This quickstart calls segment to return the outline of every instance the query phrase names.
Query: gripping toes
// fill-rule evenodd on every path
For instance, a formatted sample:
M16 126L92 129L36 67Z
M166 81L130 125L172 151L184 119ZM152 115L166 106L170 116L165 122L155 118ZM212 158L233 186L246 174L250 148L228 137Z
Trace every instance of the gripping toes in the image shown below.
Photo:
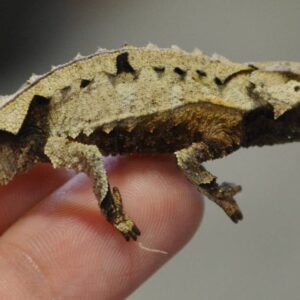
M118 220L116 220L112 223L115 228L124 236L127 241L128 241L132 238L135 241L140 234L140 231L133 221L126 215L124 215Z
M225 212L231 219L235 223L243 219L243 215L238 205L233 197L236 194L241 191L241 186L230 183L225 182L219 185L214 181L212 183L205 185L206 184L199 186L204 192L207 196L209 198L222 208Z
M131 239L136 240L139 235L141 234L138 228L129 216L125 214L123 210L122 199L121 195L117 187L113 187L110 191L110 187L106 196L103 200L100 206L102 211L105 215L107 219L125 238L128 242Z
M220 185L216 182L216 177L208 171L200 164L203 162L215 158L216 154L214 150L210 148L205 144L201 142L197 144L193 144L188 148L176 152L177 163L179 167L184 173L188 180L194 185L210 199L223 209L235 224L236 223L244 218L238 205L233 197L237 193L241 191L241 187L232 183L227 183L225 182Z

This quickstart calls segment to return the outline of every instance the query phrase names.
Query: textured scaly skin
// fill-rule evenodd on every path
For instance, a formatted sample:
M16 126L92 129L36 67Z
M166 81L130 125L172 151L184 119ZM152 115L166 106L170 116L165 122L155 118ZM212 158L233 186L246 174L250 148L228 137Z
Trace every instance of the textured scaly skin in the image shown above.
M151 46L140 48L126 46L118 50L101 50L89 57L78 57L69 63L56 67L45 75L31 77L25 85L13 95L0 97L0 183L6 184L17 174L26 171L39 161L50 161L55 167L60 166L86 172L92 179L99 206L106 217L127 239L136 239L140 233L137 227L123 210L121 195L117 187L110 189L102 161L102 155L112 154L155 153L175 153L179 167L194 185L222 208L235 223L242 219L242 214L233 197L241 187L228 183L218 184L215 176L211 174L200 164L204 161L222 157L242 147L299 141L300 134L300 63L278 62L251 64L237 64L219 56L208 57L198 50L189 54L177 48L161 49Z

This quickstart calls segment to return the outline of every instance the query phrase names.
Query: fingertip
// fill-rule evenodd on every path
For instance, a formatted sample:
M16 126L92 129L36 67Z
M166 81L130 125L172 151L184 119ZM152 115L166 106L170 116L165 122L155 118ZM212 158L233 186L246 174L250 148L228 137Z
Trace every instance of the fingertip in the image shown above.
M128 242L101 216L97 202L93 195L91 181L87 180L87 176L80 175L75 177L50 196L45 199L34 208L11 228L5 234L2 238L2 247L13 240L35 259L40 268L47 271L47 279L50 285L62 295L72 294L78 297L124 299L189 241L196 230L202 218L203 210L203 204L202 197L187 181L178 169L173 158L165 156L144 156L117 160L108 167L111 185L119 188L122 195L125 211L136 223L141 232L137 242L132 241ZM76 275L76 285L74 285L74 271Z

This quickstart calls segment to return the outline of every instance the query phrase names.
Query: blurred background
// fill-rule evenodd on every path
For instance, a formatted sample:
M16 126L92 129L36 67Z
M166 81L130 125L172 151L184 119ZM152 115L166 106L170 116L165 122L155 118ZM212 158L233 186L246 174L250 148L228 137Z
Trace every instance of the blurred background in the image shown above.
M300 60L300 40L298 35L300 26L300 0L258 0L246 1L234 0L154 0L150 1L132 0L89 1L77 0L44 1L0 0L0 95L14 92L33 72L38 74L48 71L51 65L63 63L73 58L77 53L90 54L99 47L116 48L125 43L141 46L151 42L165 48L175 44L187 50L198 47L208 54L219 53L234 61ZM231 299L300 299L300 203L299 194L300 178L299 143L281 146L249 149L240 151L225 159L208 164L209 169L222 180L235 182L243 185L243 191L237 198L244 212L245 220L237 225L231 223L221 210L208 201L203 224L189 245L130 297L130 299Z

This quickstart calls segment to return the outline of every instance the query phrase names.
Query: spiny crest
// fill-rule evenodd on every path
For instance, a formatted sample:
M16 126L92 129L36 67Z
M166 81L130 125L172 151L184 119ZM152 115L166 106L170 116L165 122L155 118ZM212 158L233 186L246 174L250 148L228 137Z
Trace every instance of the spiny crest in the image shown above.
M146 46L147 49L158 50L160 49L157 45L152 43L148 43Z
M191 54L196 55L203 55L203 52L198 48L194 48L194 49Z

